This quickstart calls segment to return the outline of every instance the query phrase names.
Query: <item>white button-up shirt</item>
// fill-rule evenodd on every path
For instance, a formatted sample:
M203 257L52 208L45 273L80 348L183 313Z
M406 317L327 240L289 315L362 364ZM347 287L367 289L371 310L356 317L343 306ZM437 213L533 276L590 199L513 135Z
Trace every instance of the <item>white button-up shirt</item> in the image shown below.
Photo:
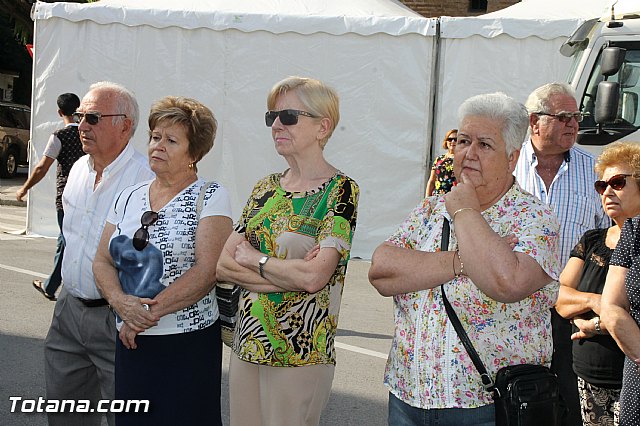
M100 299L102 296L96 286L92 269L92 265L106 220L107 215L117 196L124 188L141 181L152 179L154 175L149 167L147 158L135 150L129 143L121 154L103 170L101 181L94 190L96 174L91 157L87 155L79 159L72 168L62 198L64 211L63 232L66 244L62 267L63 284L72 296L88 299Z
M523 144L514 174L521 187L532 194L550 207L557 217L560 224L559 264L561 268L565 266L570 256L570 252L587 230L598 228L605 228L610 226L610 221L603 210L600 198L594 188L594 183L597 179L594 169L594 157L589 153L574 146L570 149L552 182L548 190L536 169L538 162L530 139Z

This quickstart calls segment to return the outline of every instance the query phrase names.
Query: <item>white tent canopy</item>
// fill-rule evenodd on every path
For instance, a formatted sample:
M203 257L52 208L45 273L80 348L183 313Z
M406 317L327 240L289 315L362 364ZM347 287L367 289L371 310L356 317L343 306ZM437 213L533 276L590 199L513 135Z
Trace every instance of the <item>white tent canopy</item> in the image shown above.
M436 97L434 124L434 149L441 149L436 142L442 139L448 129L457 128L457 107L467 98L477 94L501 91L524 103L530 92L540 85L554 81L565 81L571 60L561 55L559 49L563 42L586 20L600 17L613 0L525 0L502 10L476 17L442 17L440 23L440 45Z
M106 80L118 82L135 91L141 110L141 122L133 141L138 150L145 152L147 127L146 118L151 102L169 94L196 98L210 107L218 117L219 128L214 149L198 164L200 177L220 180L231 192L234 215L237 219L254 183L268 173L285 170L286 164L275 152L269 129L263 124L267 93L274 83L289 75L313 76L332 85L341 97L341 120L325 151L330 162L356 180L361 188L358 223L352 255L369 258L374 248L392 232L405 215L420 199L429 147L424 142L429 132L427 116L431 97L431 66L434 20L425 19L396 2L385 0L312 0L292 2L277 0L197 0L176 2L171 0L105 0L91 4L37 3L34 9L35 35L31 164L38 162L51 132L60 126L54 101L61 92L76 92L81 98L93 82ZM49 173L46 179L31 190L28 207L28 232L52 236L57 234L54 205L54 173Z
M534 88L549 81L564 81L571 61L558 53L559 47L585 20L602 16L612 0L526 0L505 9L479 17L424 19L394 0L303 0L292 2L277 0L105 0L91 4L37 3L34 9L35 47L31 165L40 157L50 133L59 125L54 102L58 94L72 90L82 96L91 83L105 79L121 83L136 92L142 111L141 124L133 144L143 152L146 144L146 115L152 101L171 94L197 98L215 111L220 126L214 150L198 165L201 177L218 179L230 189L236 219L254 183L262 176L287 167L273 150L270 132L263 121L266 94L274 83L291 74L316 77L335 87L341 97L341 120L326 149L327 159L357 181L361 189L358 223L352 255L369 258L374 248L390 234L422 196L432 157L439 152L441 139L448 129L457 127L456 109L467 97L500 90L523 102ZM47 181L33 188L29 200L28 231L38 234L56 236L53 172L48 174Z

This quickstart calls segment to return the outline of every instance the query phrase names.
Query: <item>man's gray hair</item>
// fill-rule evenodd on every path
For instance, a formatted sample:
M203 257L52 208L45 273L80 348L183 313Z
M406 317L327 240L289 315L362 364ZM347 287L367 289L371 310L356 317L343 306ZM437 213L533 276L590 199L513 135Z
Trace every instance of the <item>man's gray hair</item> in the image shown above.
M468 116L482 116L502 123L502 137L505 141L507 154L508 155L515 151L520 150L526 136L529 124L529 117L526 109L523 105L500 91L495 93L485 94L474 96L465 100L459 108L458 113L460 126Z
M529 114L541 112L549 113L549 100L552 96L559 95L566 95L575 98L575 91L569 84L561 82L551 82L543 85L533 90L527 99L525 105Z
M130 137L131 139L134 135L139 121L139 107L134 94L128 89L122 85L117 83L105 81L93 83L88 90L101 89L105 89L116 93L117 94L115 107L117 111L101 112L105 114L125 114L132 122L132 127ZM125 119L122 117L112 117L114 124Z

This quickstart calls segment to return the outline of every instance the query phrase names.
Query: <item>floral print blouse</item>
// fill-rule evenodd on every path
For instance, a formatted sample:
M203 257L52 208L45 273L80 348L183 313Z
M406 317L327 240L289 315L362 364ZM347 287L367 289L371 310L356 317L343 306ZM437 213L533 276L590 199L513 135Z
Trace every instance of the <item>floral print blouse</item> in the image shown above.
M450 191L455 184L456 180L453 171L453 157L444 154L436 158L431 169L435 171L436 177L433 195L440 195L445 194Z
M490 393L484 390L478 373L448 318L443 306L440 287L394 296L395 333L385 372L385 384L394 395L409 405L425 409L456 408L474 408L493 403ZM494 377L498 369L511 364L530 363L549 365L552 354L552 340L549 308L556 302L559 285L553 281L524 300L514 303L501 303L490 298L477 288L469 278L463 275L444 284L447 296L487 369ZM502 236L513 233L520 239L514 250L531 256L553 280L557 280L559 269L557 258L558 222L548 207L514 183L507 193L493 206L482 212L483 217L495 232ZM416 208L388 240L397 246L429 252L439 251L444 217L450 219L445 207L443 197L428 197ZM449 250L455 250L457 243L452 222ZM491 250L491 247L478 247L478 250Z

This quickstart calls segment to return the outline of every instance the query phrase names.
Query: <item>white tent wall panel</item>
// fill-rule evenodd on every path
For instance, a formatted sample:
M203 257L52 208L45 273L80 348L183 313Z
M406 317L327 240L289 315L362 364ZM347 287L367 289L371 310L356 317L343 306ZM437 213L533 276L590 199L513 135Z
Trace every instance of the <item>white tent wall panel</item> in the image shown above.
M358 223L352 255L369 258L376 246L393 232L405 215L421 198L428 146L425 142L428 133L425 115L431 92L429 79L432 53L432 38L414 34L395 36L384 34L365 36L350 33L337 36L321 32L307 35L290 32L279 34L264 31L244 32L236 30L184 29L176 27L156 28L144 25L131 27L118 24L101 25L91 21L71 22L57 17L36 21L36 61L34 66L33 139L35 149L31 158L33 165L41 155L51 132L60 125L55 106L55 97L69 90L82 97L94 81L108 80L121 83L135 92L140 106L141 118L133 143L139 151L146 152L148 111L152 102L166 95L188 96L200 100L215 112L219 126L214 148L198 165L200 177L221 181L231 192L234 218L238 218L254 183L268 173L285 170L286 164L274 151L270 131L265 125L266 95L274 83L289 75L311 76L327 82L337 90L341 99L341 120L325 150L330 162L356 180L361 189ZM57 235L54 205L55 187L53 174L31 190L27 227L30 233L51 236Z
M502 33L494 38L486 38L480 35L475 35L464 38L445 38L441 40L439 80L440 84L437 90L435 136L433 147L436 156L443 152L439 143L449 129L458 127L457 110L461 103L469 97L480 94L501 91L523 103L533 89L551 81L565 81L571 60L559 54L559 48L567 37L560 37L550 40L533 37L518 39Z

